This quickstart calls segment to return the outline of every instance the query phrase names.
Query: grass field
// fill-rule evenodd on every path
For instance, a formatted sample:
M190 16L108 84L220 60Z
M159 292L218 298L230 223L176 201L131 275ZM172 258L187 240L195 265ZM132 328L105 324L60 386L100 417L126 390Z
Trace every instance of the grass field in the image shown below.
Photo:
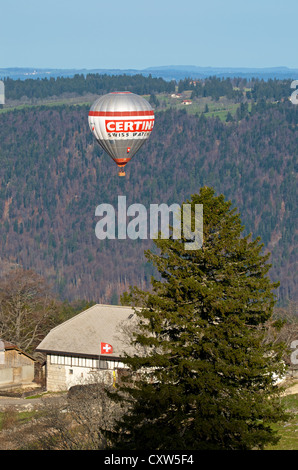
M265 450L298 450L298 394L294 394L285 396L281 399L292 418L287 423L283 424L274 425L273 429L277 431L280 437L280 441L275 445L270 445L265 448ZM18 412L11 410L7 410L6 413L0 411L0 442L1 440L1 430L21 425L29 422L33 418L39 418L40 412L36 411L26 411Z
M164 93L156 95L160 105L156 108L156 112L172 108L177 110L184 109L188 114L199 115L203 112L206 117L214 117L218 116L222 121L225 121L229 111L233 117L240 104L232 102L223 97L219 101L214 101L210 98L201 98L193 100L191 105L182 105L182 99L172 98L169 94ZM91 106L92 103L95 97L93 96L80 96L76 97L66 98L59 97L51 99L35 100L37 101L27 103L19 102L8 103L3 109L0 109L0 114L8 112L17 109L31 108L38 106L46 106L48 107L66 105L72 106L75 105L84 105ZM183 99L190 99L190 92L185 92ZM148 94L143 97L149 101L150 97ZM205 112L206 104L208 107L208 112Z
M0 412L0 431L3 429L11 428L12 426L16 426L24 424L39 415L39 413L35 411L26 411L16 412L15 410L9 409L5 412Z
M277 445L271 446L273 445L267 446L266 450L298 450L298 394L294 394L292 395L288 395L282 398L282 402L283 402L286 408L291 414L291 418L288 423L284 424L274 425L273 429L277 431L280 436L280 440Z
M183 109L188 113L194 115L199 115L203 113L207 117L214 117L218 116L222 121L226 121L227 115L230 112L233 117L235 115L236 111L240 104L226 99L225 97L220 98L217 102L207 97L194 99L190 105L186 105L182 104L182 100L186 99L190 99L190 92L186 92L183 94L183 98L173 98L167 94L161 94L155 95L160 104L156 110L157 112L171 108L176 110ZM150 96L145 96L146 99L149 100ZM208 112L206 112L206 104L208 107Z

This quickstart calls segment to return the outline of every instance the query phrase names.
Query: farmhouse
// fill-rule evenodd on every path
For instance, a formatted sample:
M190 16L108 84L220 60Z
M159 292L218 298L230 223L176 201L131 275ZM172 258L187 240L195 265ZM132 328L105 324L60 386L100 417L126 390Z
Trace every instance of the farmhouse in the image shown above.
M10 342L5 340L0 340L0 388L3 390L7 390L33 382L34 378L34 371L35 359Z
M127 334L133 323L135 316L133 308L120 306L97 304L75 316L54 328L49 333L38 346L36 350L46 354L46 387L48 391L57 391L68 390L71 386L90 382L95 373L101 375L106 382L113 383L117 372L125 366L121 360L126 352L132 354L132 349Z

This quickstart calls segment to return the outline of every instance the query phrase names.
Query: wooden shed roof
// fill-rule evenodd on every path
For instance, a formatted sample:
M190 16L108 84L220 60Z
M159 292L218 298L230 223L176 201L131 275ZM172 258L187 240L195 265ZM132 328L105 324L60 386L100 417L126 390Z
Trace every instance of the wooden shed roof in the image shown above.
M21 349L16 345L10 342L0 338L0 351L16 350L18 353L23 354L28 357L34 361L37 361L31 355Z

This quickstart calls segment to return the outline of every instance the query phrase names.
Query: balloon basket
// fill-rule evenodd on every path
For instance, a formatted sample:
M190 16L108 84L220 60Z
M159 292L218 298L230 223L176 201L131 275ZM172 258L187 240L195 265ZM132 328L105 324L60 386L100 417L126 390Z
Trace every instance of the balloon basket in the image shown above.
M119 170L118 175L118 176L122 176L122 177L126 175L124 174L126 174L124 170Z

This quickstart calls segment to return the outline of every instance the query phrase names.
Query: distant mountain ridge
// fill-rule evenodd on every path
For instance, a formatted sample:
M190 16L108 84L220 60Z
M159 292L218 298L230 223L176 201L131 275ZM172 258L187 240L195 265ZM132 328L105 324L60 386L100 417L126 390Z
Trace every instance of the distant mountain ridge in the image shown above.
M24 80L30 78L36 79L41 78L73 77L76 74L95 74L120 75L124 74L129 75L141 74L145 76L151 75L154 77L162 78L166 80L179 80L188 77L195 79L205 78L210 76L227 77L258 78L266 80L270 79L298 79L298 69L292 69L285 66L261 68L229 67L205 67L190 65L171 65L167 66L155 66L142 69L63 69L41 68L0 68L0 78L4 78L8 77L14 79L19 79Z

